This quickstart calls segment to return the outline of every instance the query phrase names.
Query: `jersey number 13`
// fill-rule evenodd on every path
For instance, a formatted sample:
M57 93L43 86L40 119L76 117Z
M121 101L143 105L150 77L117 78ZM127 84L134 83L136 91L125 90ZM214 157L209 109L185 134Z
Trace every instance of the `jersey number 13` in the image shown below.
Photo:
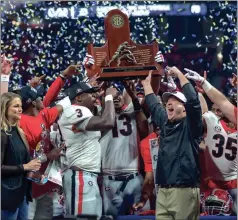
M113 129L112 128L112 132L113 138L117 138L118 136L118 132L120 132L123 136L127 136L131 135L132 131L131 117L130 117L127 115L119 115L118 119L119 121L123 121L123 127L125 128L118 130L117 121L116 119L115 124L115 125Z

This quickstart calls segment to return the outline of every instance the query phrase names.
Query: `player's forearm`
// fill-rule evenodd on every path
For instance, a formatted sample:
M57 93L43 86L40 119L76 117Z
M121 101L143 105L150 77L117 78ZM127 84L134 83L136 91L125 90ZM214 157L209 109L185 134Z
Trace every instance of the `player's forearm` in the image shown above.
M149 128L148 121L142 109L142 107L138 99L139 98L134 97L132 101L134 108L136 120L137 126L138 131L141 139L143 139L147 136L149 132Z
M105 107L101 117L105 122L108 126L109 127L113 127L115 123L115 110L113 102L113 100L108 99L107 101L106 97L107 99L107 95L105 98Z
M1 82L1 95L4 93L8 92L8 82Z
M140 201L142 202L146 202L151 196L153 194L154 184L153 177L153 173L151 172L147 172L145 178L142 188L141 197Z
M148 121L142 109L140 112L136 112L136 120L138 132L141 140L147 137L149 133L149 128Z
M219 91L214 87L206 80L205 80L202 85L202 87L204 91L212 102L217 105L222 112L231 122L236 123L237 123L236 120L234 113L234 105L228 101L226 97Z
M160 88L161 76L157 76L159 75L155 76L152 78L151 85L153 91L157 96Z
M185 84L189 83L188 79L182 74L184 73L179 73L177 76L179 80L181 86L182 88Z
M9 75L3 75L2 73L1 78L1 95L4 93L8 92L9 80Z
M204 97L200 92L199 95L199 99L201 106L202 110L202 114L203 114L208 111L208 108L207 103Z
M101 116L95 116L90 119L86 127L86 130L91 131L96 131L94 130L102 131L106 130L111 129L114 127L115 123L115 109L112 95L107 95L105 98L105 106L103 112Z
M150 83L145 83L143 84L144 92L145 96L150 94L154 93L152 87Z

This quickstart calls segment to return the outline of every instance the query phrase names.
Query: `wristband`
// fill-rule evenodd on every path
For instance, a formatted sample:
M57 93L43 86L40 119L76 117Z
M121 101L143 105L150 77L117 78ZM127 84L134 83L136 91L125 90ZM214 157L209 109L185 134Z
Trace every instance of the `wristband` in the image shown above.
M3 75L5 74L1 75L1 82L9 82L10 75Z
M111 95L106 95L105 99L105 103L107 101L113 101L113 96Z
M214 87L206 80L204 80L203 84L202 82L202 87L205 93L206 93L211 89Z
M66 77L61 74L59 74L59 78L60 77L64 80L66 80Z

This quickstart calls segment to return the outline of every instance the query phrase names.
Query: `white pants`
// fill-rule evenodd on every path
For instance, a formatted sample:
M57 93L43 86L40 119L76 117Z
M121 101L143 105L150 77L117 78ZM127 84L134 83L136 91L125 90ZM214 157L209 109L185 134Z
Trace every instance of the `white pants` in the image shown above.
M33 199L33 202L30 202L29 205L28 219L31 220L48 219L46 220L52 219L53 216L59 216L64 214L64 207L59 203L60 199L60 194L59 196L58 192L53 192L49 194L48 193Z
M89 172L83 171L77 171L69 169L63 173L63 188L65 197L66 207L66 215L78 215L82 214L89 215L96 215L99 219L102 214L102 202L97 181L97 175Z

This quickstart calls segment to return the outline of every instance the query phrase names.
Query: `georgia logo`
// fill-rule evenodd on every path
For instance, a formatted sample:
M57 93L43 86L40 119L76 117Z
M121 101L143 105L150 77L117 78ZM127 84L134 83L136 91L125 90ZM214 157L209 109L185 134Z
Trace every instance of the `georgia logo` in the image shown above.
M42 124L40 125L43 130L45 130L45 128L46 128L44 124Z
M80 89L77 89L76 93L78 94L78 93L82 92L82 89L78 88Z
M93 182L91 180L90 182L89 180L88 185L93 186Z
M117 28L119 28L123 26L124 24L124 20L122 16L118 15L114 15L112 18L112 25Z
M29 97L26 101L27 104L30 104L31 103L31 99Z
M221 132L221 127L217 125L216 125L214 129L216 132Z
M150 140L150 141L152 149L153 148L157 147L158 145L158 140L157 139L154 139Z
M105 187L105 191L110 191L110 187Z

